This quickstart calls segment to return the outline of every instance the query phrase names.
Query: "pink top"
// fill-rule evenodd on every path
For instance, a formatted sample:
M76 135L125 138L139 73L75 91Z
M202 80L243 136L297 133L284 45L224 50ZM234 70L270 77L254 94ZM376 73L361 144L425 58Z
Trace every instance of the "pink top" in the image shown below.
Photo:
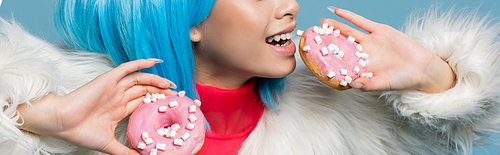
M203 86L196 83L196 88L200 96L200 99L202 103L201 108L210 126L210 130L207 130L205 142L201 150L196 155L232 155L237 154L243 142L253 130L256 126L262 115L264 110L263 104L255 87L256 79L251 79L248 83L237 89L229 90L221 89L209 86Z

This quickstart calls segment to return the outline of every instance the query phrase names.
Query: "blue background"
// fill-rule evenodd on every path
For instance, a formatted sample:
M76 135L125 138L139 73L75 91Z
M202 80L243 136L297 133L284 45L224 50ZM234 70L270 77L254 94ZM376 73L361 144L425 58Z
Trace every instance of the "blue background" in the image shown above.
M469 9L479 8L479 14L484 15L489 13L492 17L500 18L500 1L498 0L404 0L297 0L300 7L299 15L297 16L298 24L297 29L304 30L309 27L315 25L319 25L320 18L330 18L338 20L345 23L349 23L326 10L326 6L333 6L338 8L347 9L376 22L386 24L398 29L402 27L407 17L414 11L424 11L432 6L439 6L444 10L453 7L460 9L466 8ZM57 35L54 27L52 11L55 0L3 0L3 4L0 7L0 17L9 20L13 18L31 33L52 43L60 43L61 41ZM487 146L475 148L475 154L500 154L500 146ZM500 141L500 135L494 135L496 141Z

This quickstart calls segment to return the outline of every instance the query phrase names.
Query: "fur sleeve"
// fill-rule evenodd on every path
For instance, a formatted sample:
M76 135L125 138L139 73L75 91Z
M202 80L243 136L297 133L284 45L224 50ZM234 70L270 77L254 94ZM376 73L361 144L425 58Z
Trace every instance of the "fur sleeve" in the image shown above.
M471 148L474 143L470 143L477 139L479 134L498 132L500 97L500 66L499 62L500 44L498 37L500 30L500 23L495 23L487 17L478 17L477 11L469 12L465 10L457 11L452 10L444 13L439 13L437 8L433 8L421 16L413 16L407 23L404 32L419 42L444 60L449 64L456 75L456 82L454 87L441 93L431 94L410 90L385 92L384 95L402 117L416 127L427 131L436 131L441 134L448 135L449 141L457 145L462 149Z
M99 75L111 69L113 66L109 59L104 55L100 54L83 52L71 52L52 45L31 35L14 22L8 22L0 18L0 117L0 154L46 154L59 153L66 154L73 151L77 148L61 140L24 131L18 128L23 122L22 117L16 109L21 104L27 104L31 105L30 101L34 101L50 93L60 96L68 93L83 85Z

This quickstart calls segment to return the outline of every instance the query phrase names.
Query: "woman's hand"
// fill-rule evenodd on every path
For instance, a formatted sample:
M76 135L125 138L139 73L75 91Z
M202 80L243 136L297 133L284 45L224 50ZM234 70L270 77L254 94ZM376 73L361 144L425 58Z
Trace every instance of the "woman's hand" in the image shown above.
M168 87L175 87L172 82L156 75L136 72L137 70L151 67L155 64L155 60L138 60L123 64L108 72L98 77L89 83L74 91L69 94L60 97L50 94L33 104L35 108L29 107L25 104L17 108L20 112L25 122L22 128L29 131L62 139L80 146L87 148L101 151L112 154L139 154L134 150L130 149L118 142L114 136L115 129L119 122L134 111L143 101L143 96L147 93L161 93L169 95L177 94Z
M319 22L329 24L340 30L341 34L345 36L353 36L357 43L361 44L365 53L369 54L369 63L366 67L367 71L374 74L374 78L357 78L351 85L352 87L366 91L392 90L411 89L416 89L424 92L433 93L440 92L449 89L453 86L455 80L455 76L449 65L436 55L431 52L409 36L389 26L373 22L346 10L339 9L335 9L334 13L369 33L362 32L332 19L323 19Z

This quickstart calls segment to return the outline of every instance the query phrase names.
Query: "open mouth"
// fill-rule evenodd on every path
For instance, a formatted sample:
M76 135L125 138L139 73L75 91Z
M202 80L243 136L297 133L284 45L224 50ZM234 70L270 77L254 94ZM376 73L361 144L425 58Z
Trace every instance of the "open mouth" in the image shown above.
M272 36L271 36L266 39L266 43L271 44L271 45L280 47L289 45L290 44L290 40L293 35L293 33L291 32L283 34L279 34Z

